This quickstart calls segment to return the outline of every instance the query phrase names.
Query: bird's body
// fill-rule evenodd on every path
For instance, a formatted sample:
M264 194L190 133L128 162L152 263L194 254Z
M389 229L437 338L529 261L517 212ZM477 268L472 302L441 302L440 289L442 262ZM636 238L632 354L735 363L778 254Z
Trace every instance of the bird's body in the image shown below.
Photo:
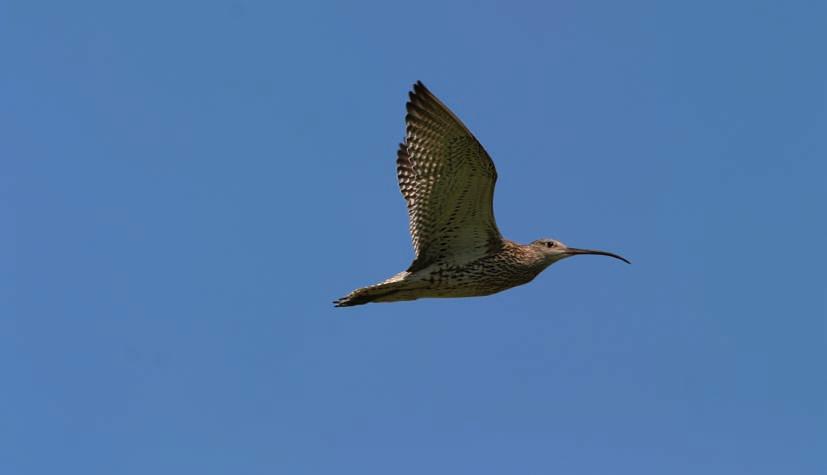
M569 248L558 241L542 239L523 246L502 237L496 225L493 212L493 196L497 173L492 161L480 143L453 113L418 81L407 104L406 137L397 154L397 173L400 189L408 207L411 234L416 257L408 269L378 284L358 289L335 302L336 306L350 306L373 302L389 302L431 297L464 297L488 295L529 282L552 263L575 254L602 254L626 260L610 253Z
M527 283L533 279L549 264L527 246L523 246L504 239L502 248L494 252L466 260L439 261L422 269L402 272L379 284L356 290L346 298L349 305L355 305L369 301L386 302L431 298L485 296Z

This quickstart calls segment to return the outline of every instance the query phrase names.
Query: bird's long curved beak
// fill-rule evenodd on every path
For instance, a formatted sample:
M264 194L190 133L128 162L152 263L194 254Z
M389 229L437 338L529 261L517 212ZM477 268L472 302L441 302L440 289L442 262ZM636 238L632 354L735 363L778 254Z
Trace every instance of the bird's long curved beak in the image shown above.
M612 257L623 261L628 264L632 264L628 260L616 254L608 252L596 250L581 249L573 248L568 248L566 252L567 254L572 255L590 254L595 255L602 255Z

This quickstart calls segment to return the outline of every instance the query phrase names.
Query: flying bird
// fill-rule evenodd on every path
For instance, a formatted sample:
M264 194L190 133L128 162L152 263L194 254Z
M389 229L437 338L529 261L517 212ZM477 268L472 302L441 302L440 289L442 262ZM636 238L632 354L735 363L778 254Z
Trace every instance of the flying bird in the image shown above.
M527 283L552 264L568 257L587 254L608 256L630 263L624 258L611 252L573 248L553 239L539 239L529 244L519 244L503 237L496 224L493 209L493 196L497 174L493 161L480 143L455 114L421 83L417 82L410 93L406 108L406 135L398 150L396 163L398 183L407 205L410 231L415 257L409 268L377 284L357 289L333 302L338 308L376 302L390 302L429 298L485 296Z

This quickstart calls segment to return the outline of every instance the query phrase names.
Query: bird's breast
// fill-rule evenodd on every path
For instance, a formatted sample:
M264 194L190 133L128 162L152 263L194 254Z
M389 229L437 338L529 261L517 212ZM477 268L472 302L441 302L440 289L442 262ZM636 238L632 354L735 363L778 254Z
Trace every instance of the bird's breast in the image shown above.
M540 272L535 268L521 265L517 262L494 255L463 264L442 263L433 265L412 274L406 279L420 287L427 296L442 297L476 296L487 295L529 282Z

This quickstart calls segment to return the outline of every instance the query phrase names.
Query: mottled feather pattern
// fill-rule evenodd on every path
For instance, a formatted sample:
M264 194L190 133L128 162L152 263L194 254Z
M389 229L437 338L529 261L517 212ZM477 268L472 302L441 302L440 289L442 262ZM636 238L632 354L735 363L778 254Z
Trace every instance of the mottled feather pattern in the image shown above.
M457 117L420 83L416 83L407 106L405 148L414 173L416 206L409 206L410 227L416 258L409 271L425 267L436 261L451 258L461 261L470 261L482 256L498 245L501 239L493 214L493 192L497 175L493 162L474 136ZM409 184L400 180L400 189Z
M416 173L408 155L406 146L403 142L399 147L397 155L397 176L400 190L406 202L409 215L409 233L413 236L415 235L414 222L411 218L414 213L414 209L416 205Z
M416 174L407 151L406 145L403 142L399 147L397 155L397 176L400 190L407 204L409 211L415 203L416 189Z

